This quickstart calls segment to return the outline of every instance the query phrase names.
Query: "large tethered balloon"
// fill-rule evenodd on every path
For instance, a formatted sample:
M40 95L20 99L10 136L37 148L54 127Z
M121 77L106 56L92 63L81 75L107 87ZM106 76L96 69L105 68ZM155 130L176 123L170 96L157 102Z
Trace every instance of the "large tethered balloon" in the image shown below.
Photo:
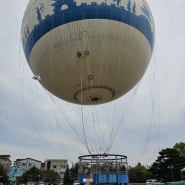
M152 54L154 43L154 22L149 8L145 0L30 0L24 15L22 26L22 39L24 51L29 65L34 74L40 76L40 83L49 91L56 96L67 101L78 104L99 104L108 102L117 99L129 91L142 77L149 63Z

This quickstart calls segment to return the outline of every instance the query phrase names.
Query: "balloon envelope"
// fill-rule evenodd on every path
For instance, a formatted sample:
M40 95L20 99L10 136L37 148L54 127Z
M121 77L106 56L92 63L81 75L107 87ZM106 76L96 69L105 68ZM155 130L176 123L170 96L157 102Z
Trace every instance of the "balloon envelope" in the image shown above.
M22 41L25 54L29 65L34 74L40 77L39 82L49 91L56 96L66 101L78 104L84 104L88 105L105 103L117 99L126 93L135 86L145 73L151 57L154 45L154 22L149 8L145 0L87 0L30 0L25 12L22 24Z

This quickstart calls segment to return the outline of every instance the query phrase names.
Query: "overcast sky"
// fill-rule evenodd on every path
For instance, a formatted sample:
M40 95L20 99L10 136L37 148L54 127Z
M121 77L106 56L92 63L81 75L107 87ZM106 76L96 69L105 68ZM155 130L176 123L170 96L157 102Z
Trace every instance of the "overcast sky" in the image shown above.
M147 0L153 14L156 30L156 40L153 55L148 69L140 83L131 91L125 96L107 106L95 107L89 110L80 106L76 106L57 99L44 90L38 82L32 79L32 74L26 62L22 48L20 38L21 24L24 11L29 0L17 0L15 1L1 1L0 18L1 27L0 32L0 154L10 154L12 162L17 159L29 157L38 160L43 161L47 159L55 158L68 159L70 164L78 161L78 156L88 154L87 150L84 143L84 136L83 127L84 127L89 147L93 147L94 151L104 152L104 146L108 146L110 142L113 143L109 153L127 155L129 165L133 166L140 162L144 165L151 165L156 159L160 150L168 147L172 147L179 142L185 142L185 84L183 80L185 79L185 23L184 21L185 13L184 9L185 5L185 0ZM93 123L93 127L88 126Z

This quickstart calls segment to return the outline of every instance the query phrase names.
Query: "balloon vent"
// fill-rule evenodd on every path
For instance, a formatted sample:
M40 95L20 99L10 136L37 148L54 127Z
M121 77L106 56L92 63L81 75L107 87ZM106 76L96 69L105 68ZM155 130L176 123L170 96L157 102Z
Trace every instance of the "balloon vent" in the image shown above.
M92 86L94 87L90 87L84 88L76 92L74 96L74 100L75 100L77 104L90 105L96 104L100 104L108 102L112 100L115 94L114 90L110 88L102 86Z
M93 102L97 102L97 101L101 100L101 97L95 97L97 96L94 97L90 96L88 100L89 101Z

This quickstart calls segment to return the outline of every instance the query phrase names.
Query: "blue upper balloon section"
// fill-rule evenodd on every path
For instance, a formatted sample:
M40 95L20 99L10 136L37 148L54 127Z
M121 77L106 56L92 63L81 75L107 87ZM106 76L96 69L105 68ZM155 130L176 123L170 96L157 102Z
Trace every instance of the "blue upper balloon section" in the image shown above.
M38 40L45 34L55 28L62 25L76 21L88 19L104 19L118 21L129 25L135 28L141 32L147 39L150 44L152 51L154 46L154 30L152 30L153 19L152 19L150 11L147 6L141 3L137 3L137 1L132 0L125 0L127 2L126 6L121 5L121 1L125 1L123 0L112 0L116 3L108 5L106 1L98 4L97 0L93 0L96 2L87 3L85 0L81 0L82 3L79 6L75 0L52 0L53 13L46 15L44 19L42 18L42 14L45 8L46 8L43 2L39 6L34 8L36 12L34 12L37 16L38 23L34 25L33 29L30 29L28 25L30 23L26 23L27 26L24 27L22 32L23 44L24 49L27 60L29 61L30 54L33 47ZM139 7L141 14L136 13Z

